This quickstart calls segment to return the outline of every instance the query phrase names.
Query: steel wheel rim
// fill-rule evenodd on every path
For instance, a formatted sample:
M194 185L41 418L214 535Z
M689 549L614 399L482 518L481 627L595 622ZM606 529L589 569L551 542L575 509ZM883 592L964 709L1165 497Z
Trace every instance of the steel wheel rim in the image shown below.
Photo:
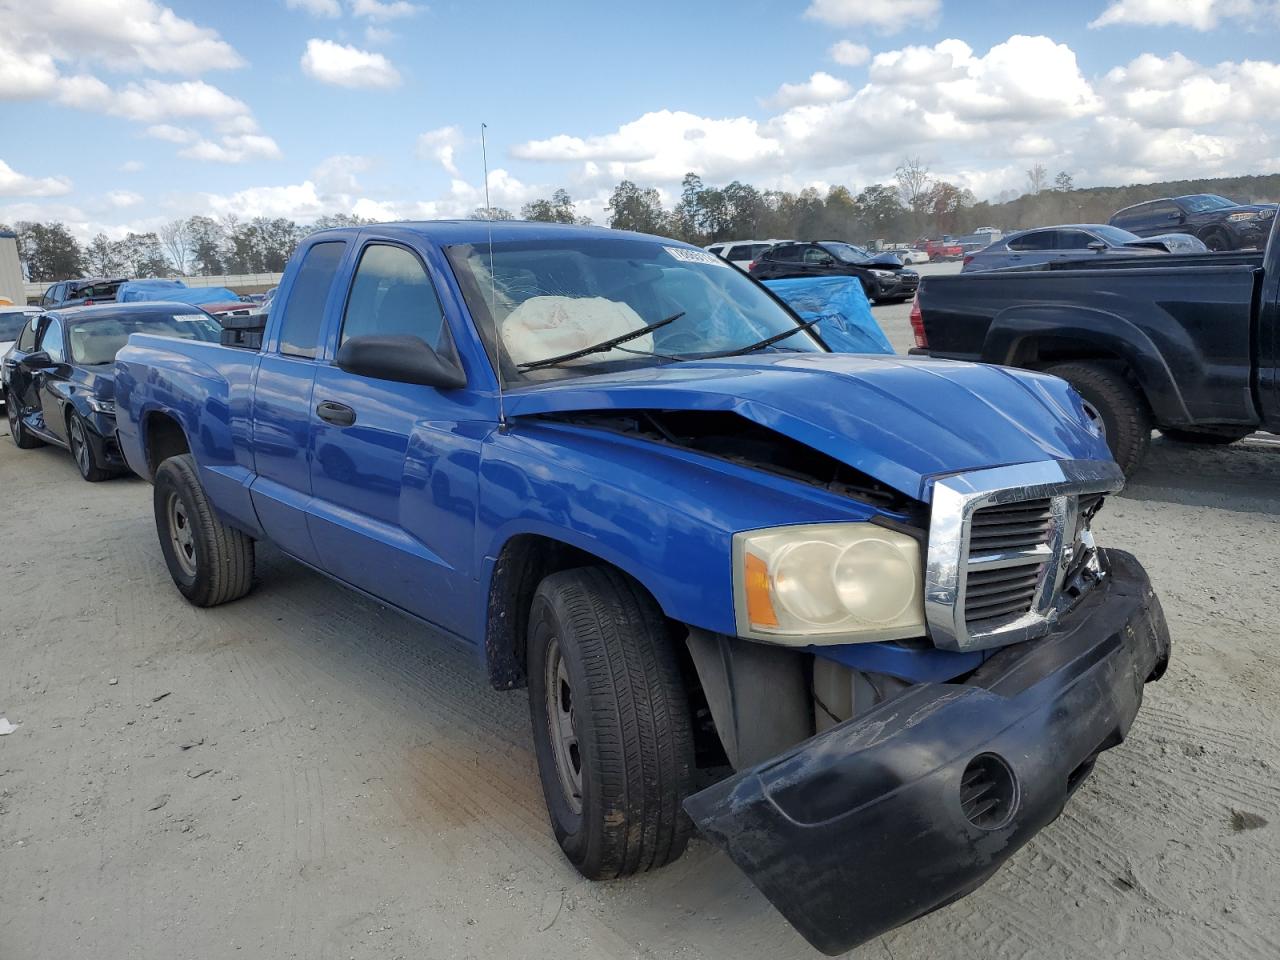
M582 762L579 742L576 730L576 715L572 688L557 638L553 637L548 644L545 678L545 712L548 731L562 794L575 815L582 813Z
M70 434L72 450L74 456L82 474L87 476L90 471L90 459L88 446L84 435L83 428L78 417L72 417L70 424Z
M183 572L190 576L194 576L197 568L194 538L189 517L181 498L175 493L170 493L167 502L167 516L169 537L174 554Z
M1105 441L1107 440L1106 424L1100 412L1090 403L1082 398L1082 405L1086 413L1100 431L1101 438Z

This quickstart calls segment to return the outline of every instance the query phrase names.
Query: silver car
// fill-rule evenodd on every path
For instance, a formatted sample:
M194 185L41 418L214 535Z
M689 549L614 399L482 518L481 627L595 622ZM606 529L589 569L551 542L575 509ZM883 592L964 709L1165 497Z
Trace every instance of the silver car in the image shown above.
M1167 255L1169 251L1156 239L1143 239L1127 231L1104 224L1070 224L1026 230L1007 235L978 251L965 255L962 272L974 272L1036 265L1057 260L1078 260L1096 256L1116 256Z

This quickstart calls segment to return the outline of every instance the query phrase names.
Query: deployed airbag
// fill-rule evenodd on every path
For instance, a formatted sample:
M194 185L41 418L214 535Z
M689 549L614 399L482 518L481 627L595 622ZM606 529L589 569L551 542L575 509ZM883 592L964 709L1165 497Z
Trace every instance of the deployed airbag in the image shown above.
M514 364L528 363L576 351L644 327L646 323L629 305L599 297L581 298L561 296L536 296L524 301L501 322L503 347ZM626 350L617 349L583 358L585 362L624 358L636 352L652 352L654 336L646 334L626 343Z

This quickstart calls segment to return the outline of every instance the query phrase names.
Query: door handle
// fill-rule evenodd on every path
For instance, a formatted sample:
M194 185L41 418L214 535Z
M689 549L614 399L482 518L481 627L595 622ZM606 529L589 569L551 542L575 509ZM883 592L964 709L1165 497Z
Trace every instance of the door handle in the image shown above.
M340 427L352 426L356 421L356 414L354 409L344 404L326 400L319 403L316 408L316 412L320 419Z

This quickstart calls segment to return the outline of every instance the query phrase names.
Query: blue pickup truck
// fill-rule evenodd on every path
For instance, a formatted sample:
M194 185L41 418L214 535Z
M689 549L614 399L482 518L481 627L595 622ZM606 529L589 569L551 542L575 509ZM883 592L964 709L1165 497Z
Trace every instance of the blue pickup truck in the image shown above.
M496 688L528 687L535 752L553 831L566 856L587 878L620 878L678 858L695 828L725 851L812 945L834 954L968 894L1059 812L1103 751L1120 743L1169 655L1169 634L1146 574L1132 555L1095 546L1089 522L1123 479L1077 393L1053 376L967 363L839 354L768 289L709 253L666 239L594 228L519 223L428 222L339 229L310 235L291 260L259 337L228 329L221 344L134 336L117 357L118 442L132 469L152 481L160 547L177 588L197 606L242 598L253 586L255 541L265 541L341 583L395 607L470 646Z

